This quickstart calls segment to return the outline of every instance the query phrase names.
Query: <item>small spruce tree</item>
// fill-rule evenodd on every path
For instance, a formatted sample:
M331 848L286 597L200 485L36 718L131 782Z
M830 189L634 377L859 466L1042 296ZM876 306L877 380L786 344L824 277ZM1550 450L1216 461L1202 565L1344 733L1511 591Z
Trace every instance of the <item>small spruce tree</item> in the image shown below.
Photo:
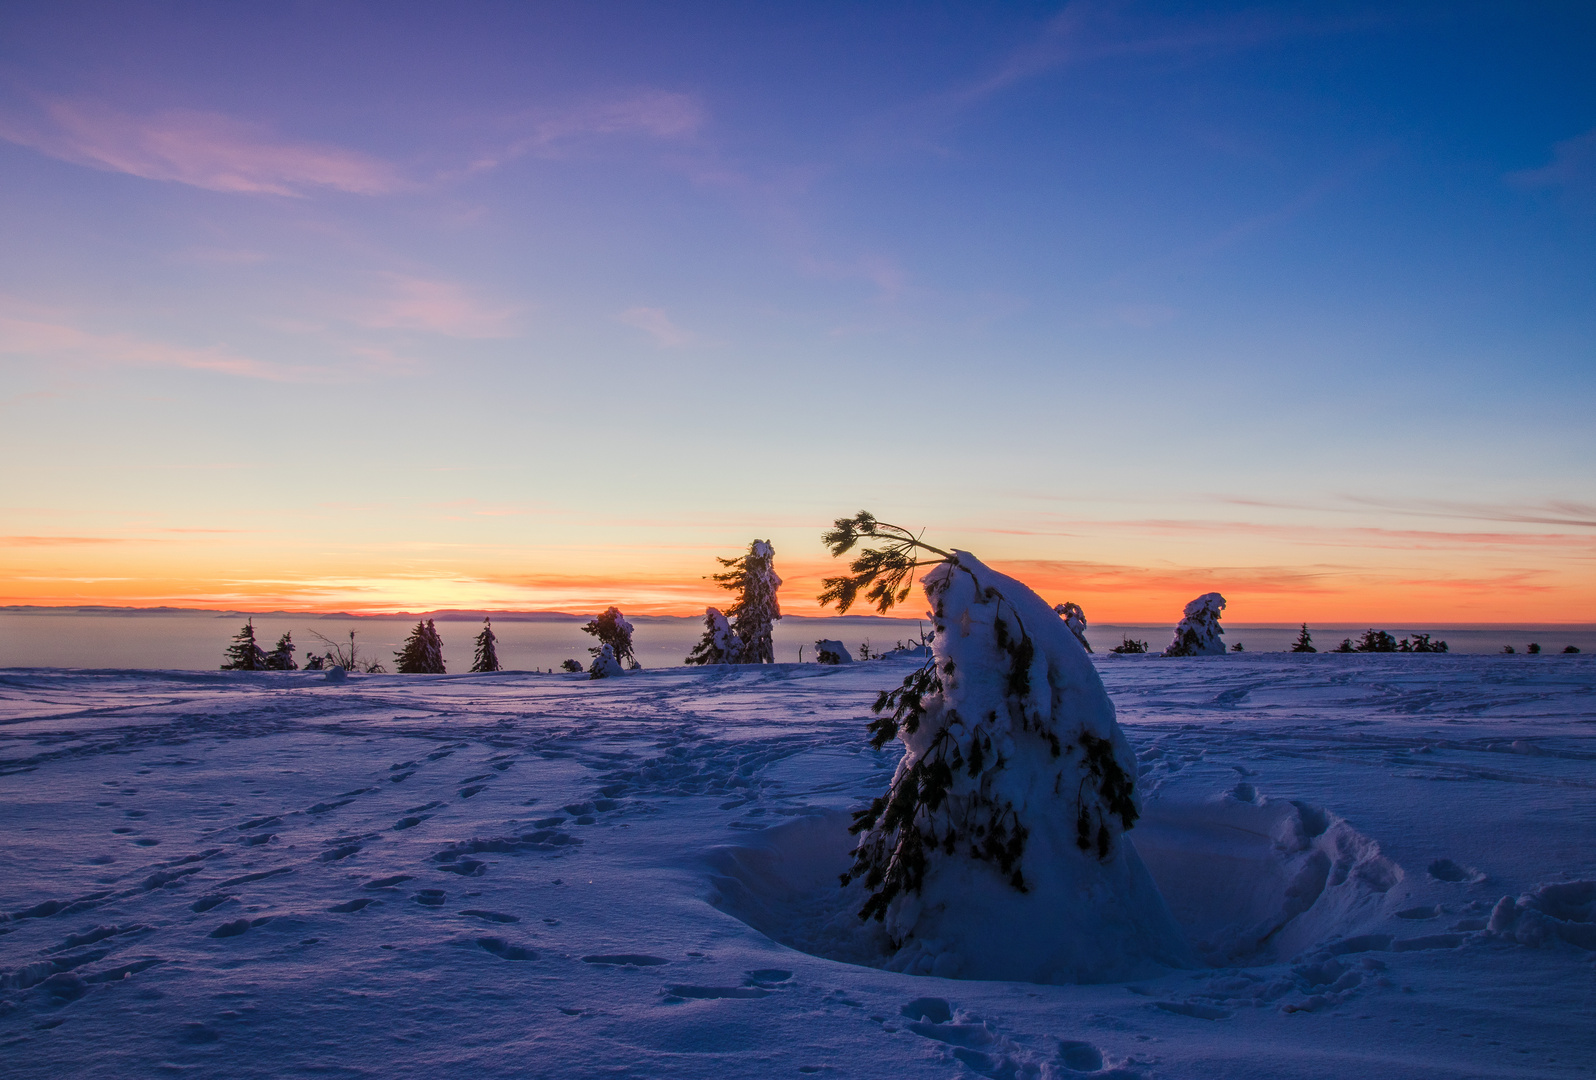
M1226 605L1225 598L1216 591L1196 598L1185 606L1182 619L1175 629L1173 639L1162 655L1166 657L1180 657L1224 654L1223 629L1219 622L1220 614Z
M1072 602L1065 602L1055 606L1054 610L1064 621L1079 642L1088 653L1092 654L1093 650L1086 637L1087 621L1083 610L1079 605Z
M1298 637L1291 647L1289 651L1295 653L1314 653L1318 650L1312 645L1312 636L1304 622L1301 627Z
M561 665L561 670L568 673L580 673L585 670L580 661L573 659L565 659Z
M396 671L402 674L446 674L442 653L442 643L433 620L419 620L401 649L395 653Z
M742 643L733 629L727 617L718 609L713 606L706 608L704 634L692 651L685 659L685 663L691 665L722 664L740 664L743 651Z
M596 637L600 644L589 648L589 653L597 658L605 646L609 647L613 660L624 668L629 661L634 670L639 665L634 653L632 641L633 625L626 620L618 608L611 606L603 613L583 626L582 631Z
M859 880L869 893L859 917L882 920L896 950L889 968L982 980L1097 981L1124 977L1153 963L1180 962L1187 949L1150 876L1122 835L1139 818L1136 757L1114 718L1113 705L1084 649L1049 606L1025 585L989 568L968 552L932 547L912 532L862 513L840 520L822 537L835 557L860 547L847 575L824 579L820 602L844 613L861 595L882 614L908 597L917 568L932 567L921 584L935 623L931 660L875 701L869 739L876 749L896 738L906 747L886 793L855 814L851 830L859 839L842 884Z
M606 643L596 648L594 659L589 670L590 679L598 679L619 676L623 674L625 669L617 658L611 645Z
M773 623L782 617L776 594L783 582L773 569L773 549L769 540L756 540L751 542L747 553L732 559L716 558L728 570L714 575L714 580L723 588L736 593L737 597L725 613L742 646L741 663L774 663Z
M285 632L280 638L272 653L266 655L264 667L269 670L293 671L298 670L298 666L294 659L295 646L292 641L291 632Z
M251 618L234 638L233 644L226 649L227 662L221 665L221 670L240 670L253 671L266 669L267 657L257 644Z
M1355 647L1357 652L1370 652L1387 653L1399 651L1397 641L1389 632L1382 630L1375 630L1371 628L1366 630L1361 636Z
M1344 638L1342 642L1333 651L1337 653L1352 653L1356 651L1351 638Z
M474 660L471 673L488 673L501 671L502 667L496 654L496 637L491 629L491 618L485 616L482 630L476 638Z
M1148 642L1134 639L1125 634L1121 644L1112 648L1110 652L1116 654L1146 654L1150 647Z

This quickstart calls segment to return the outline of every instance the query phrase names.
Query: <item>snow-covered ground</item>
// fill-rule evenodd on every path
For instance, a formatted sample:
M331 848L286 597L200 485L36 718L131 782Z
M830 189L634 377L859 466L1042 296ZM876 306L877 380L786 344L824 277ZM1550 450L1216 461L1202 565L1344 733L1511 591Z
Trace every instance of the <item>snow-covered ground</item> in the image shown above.
M1596 656L1246 655L1197 659L1095 658L1139 757L1148 813L1130 835L1206 967L1130 983L1072 986L946 980L879 970L881 941L851 915L859 897L835 886L847 859L846 811L884 790L898 750L869 751L863 732L869 702L917 662L652 670L598 682L568 675L357 676L335 685L318 673L0 670L0 1060L8 1077L280 1076L471 1077L1588 1077L1596 1067L1596 938L1591 887L1546 887L1596 879Z

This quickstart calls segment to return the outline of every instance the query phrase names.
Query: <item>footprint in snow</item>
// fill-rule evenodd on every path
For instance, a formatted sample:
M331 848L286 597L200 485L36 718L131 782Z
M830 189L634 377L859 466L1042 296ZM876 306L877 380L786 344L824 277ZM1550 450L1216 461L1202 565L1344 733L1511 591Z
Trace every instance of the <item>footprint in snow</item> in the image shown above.
M1432 861L1427 868L1429 876L1435 880L1451 883L1479 884L1487 880L1488 876L1475 868L1463 865L1447 858L1439 858Z
M458 915L472 917L495 923L518 923L520 920L519 916L480 909L467 909L459 911Z
M492 954L506 960L517 961L529 961L537 959L537 952L511 944L498 937L482 937L475 940L477 945Z
M671 1004L681 1003L686 1000L715 1000L719 999L746 1000L762 998L770 995L771 991L760 987L743 986L729 987L722 987L677 984L666 987L662 1001Z
M252 928L260 926L270 921L270 916L253 919L247 919L243 918L225 923L214 929L209 936L213 938L227 938L240 935Z
M665 965L670 962L666 959L646 954L596 954L581 957L582 961L589 964L628 967L641 967Z
M367 897L362 897L332 906L328 910L333 913L351 913L358 912L373 904L381 904L378 899Z

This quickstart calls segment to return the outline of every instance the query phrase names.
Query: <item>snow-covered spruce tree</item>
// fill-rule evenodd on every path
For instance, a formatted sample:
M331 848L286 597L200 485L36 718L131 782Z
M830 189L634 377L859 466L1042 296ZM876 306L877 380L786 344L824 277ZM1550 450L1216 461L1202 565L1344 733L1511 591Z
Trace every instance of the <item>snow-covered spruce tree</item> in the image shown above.
M782 583L773 568L773 548L768 540L753 540L746 554L732 559L716 558L727 570L714 576L714 580L723 588L737 593L737 598L725 612L742 645L742 663L775 663L772 636L773 622L782 618L776 594Z
M496 654L496 637L491 629L491 619L485 616L482 630L476 638L474 660L471 673L489 673L503 670Z
M814 642L817 663L824 665L837 665L853 663L854 658L843 642L833 639L819 639Z
M446 674L442 653L441 639L432 620L420 620L405 642L401 650L395 653L396 671L402 674Z
M1199 597L1186 604L1183 618L1175 629L1173 639L1162 655L1168 657L1211 655L1223 655L1226 651L1222 636L1224 632L1219 621L1221 612L1227 604L1224 597L1216 591Z
M1289 651L1295 653L1314 653L1318 650L1312 645L1312 636L1304 622L1295 642L1290 647Z
M1063 620L1087 653L1092 653L1093 650L1086 637L1087 621L1082 608L1077 604L1070 602L1065 602L1055 606L1054 610Z
M619 676L624 674L625 670L610 644L606 643L593 650L595 654L594 659L589 670L590 679L598 679Z
M616 607L610 606L605 612L582 627L583 632L594 635L601 644L588 648L589 653L597 658L605 646L609 647L614 660L624 668L628 660L634 668L638 665L633 649L632 641L633 627Z
M1124 834L1139 817L1135 759L1097 672L1081 645L1052 609L1026 586L985 566L970 553L931 547L909 532L863 513L839 521L823 538L836 557L867 541L845 576L827 579L820 600L845 612L861 594L882 613L908 597L916 568L933 566L921 582L935 624L931 660L877 700L869 736L877 749L896 737L906 747L887 792L856 814L851 830L859 839L843 882L858 881L869 891L859 916L881 920L896 950L887 966L897 970L980 979L1081 982L1131 978L1189 959L1185 943L1152 879Z
M233 644L226 649L227 662L221 665L221 670L243 670L252 671L266 669L266 656L257 644L251 618L234 638Z
M269 670L293 671L298 669L298 665L294 659L295 646L292 641L291 632L285 632L279 639L273 651L265 656L264 666Z
M727 617L718 609L712 606L705 609L705 632L690 654L685 659L685 663L690 665L729 664L740 663L743 651L742 642L733 629Z

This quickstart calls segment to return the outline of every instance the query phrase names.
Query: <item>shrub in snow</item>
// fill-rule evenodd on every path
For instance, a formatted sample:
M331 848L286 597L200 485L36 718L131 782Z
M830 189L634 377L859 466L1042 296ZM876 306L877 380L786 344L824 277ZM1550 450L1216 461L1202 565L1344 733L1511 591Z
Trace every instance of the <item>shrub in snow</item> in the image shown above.
M501 671L502 667L496 655L496 637L491 629L491 619L485 616L483 628L476 639L473 665L470 669L472 673L488 673Z
M307 655L304 667L305 670L324 670L326 667L326 658L320 655L312 653Z
M598 648L595 657L589 670L590 679L598 679L623 675L625 670L609 644L604 644Z
M1312 645L1312 637L1305 623L1301 627L1298 637L1288 651L1295 653L1314 653L1318 650Z
M634 668L640 667L633 652L632 637L634 627L616 607L612 606L595 619L591 620L582 627L583 632L594 635L601 644L588 649L591 655L598 657L604 647L608 647L614 660L621 665L629 661Z
M1053 609L1063 620L1087 653L1093 653L1092 649L1086 638L1087 621L1082 608L1078 605L1071 602L1066 602L1056 605Z
M726 615L741 645L741 660L728 662L757 663L774 663L774 653L772 637L773 623L782 617L776 595L782 583L773 568L773 548L768 540L753 540L746 554L732 559L716 558L727 570L714 576L714 580L723 588L737 593L737 598L727 610Z
M1570 645L1564 647L1563 654L1577 654L1581 651L1577 647ZM1444 642L1440 643L1444 646ZM1443 648L1441 651L1445 651Z
M394 653L397 673L412 674L445 674L441 640L431 619L417 622L400 651Z
M1219 618L1227 603L1221 594L1214 592L1198 597L1186 605L1183 618L1175 629L1173 639L1162 655L1170 657L1210 655L1223 655L1225 650Z
M252 622L250 618L233 640L233 644L226 649L227 662L221 665L221 670L263 670L266 666L266 656L256 642Z
M1527 652L1531 654L1539 654L1541 651L1541 646L1537 643L1530 643L1527 647Z
M323 666L330 667L334 666L343 668L347 671L363 671L368 674L385 673L386 669L380 662L372 660L363 660L359 658L355 639L356 631L350 631L347 650L341 643L335 642L312 630L313 635L330 649L323 661Z
M1368 629L1363 633L1355 646L1355 650L1359 652L1398 652L1398 643L1392 635L1383 630Z
M908 596L915 568L934 565L922 582L935 624L931 661L875 702L870 742L878 748L896 737L906 747L887 792L855 815L852 830L859 840L843 884L858 879L870 893L859 914L882 921L895 949L890 968L964 978L1073 982L1135 978L1163 964L1185 963L1189 954L1160 894L1124 833L1140 816L1135 759L1097 672L1074 634L1034 592L963 551L942 551L864 512L838 522L823 539L838 557L868 539L882 544L857 554L849 576L826 579L821 601L846 610L861 592L883 613Z
M1337 653L1351 653L1356 651L1350 638L1344 640L1333 651Z
M574 659L567 659L562 662L561 669L566 672L576 673L584 671L583 665L578 661Z
M816 653L816 662L820 664L833 665L852 663L854 659L844 643L833 639L821 639L814 642Z
M718 609L713 606L706 608L704 634L693 650L685 659L685 664L731 664L740 663L743 652L743 645L726 616Z
M1447 642L1443 640L1432 641L1430 634L1415 634L1410 638L1405 637L1399 644L1397 651L1421 653L1443 653L1448 652Z
M1121 644L1112 648L1110 653L1121 654L1145 654L1149 649L1149 642L1141 641L1124 636Z
M296 648L292 641L291 632L285 632L280 638L273 651L265 656L264 665L266 669L288 671L298 670L298 666L293 657Z

